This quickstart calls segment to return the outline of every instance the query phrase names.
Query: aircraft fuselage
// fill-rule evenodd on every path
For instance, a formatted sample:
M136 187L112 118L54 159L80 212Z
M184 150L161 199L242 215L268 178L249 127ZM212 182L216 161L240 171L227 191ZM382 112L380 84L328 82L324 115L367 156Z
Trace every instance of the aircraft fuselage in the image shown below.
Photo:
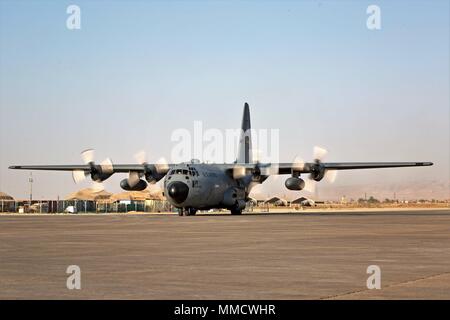
M175 166L170 170L164 178L164 194L167 199L174 207L181 208L187 208L192 210L218 208L237 209L243 209L251 186L245 181L235 180L222 168L213 164L184 163Z

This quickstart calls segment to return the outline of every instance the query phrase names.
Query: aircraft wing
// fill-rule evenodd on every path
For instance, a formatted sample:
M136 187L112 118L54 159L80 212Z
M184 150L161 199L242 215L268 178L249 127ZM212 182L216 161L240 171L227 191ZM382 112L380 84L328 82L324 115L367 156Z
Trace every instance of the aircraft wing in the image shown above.
M366 169L389 168L407 167L430 166L434 164L431 162L346 162L330 163L325 162L321 163L324 169L329 170L343 170ZM297 171L298 167L298 164L290 163L279 163L279 174L290 174L293 168ZM302 167L298 172L305 173L310 173L312 168L317 164L315 163L305 163Z
M300 173L310 173L318 163L303 163L300 169L297 163L274 163L264 164L260 163L252 164L247 163L243 164L238 163L232 164L222 164L226 169L231 170L238 168L243 168L247 171L251 171L258 169L264 172L268 172L267 175L286 174L290 174L293 170ZM387 168L407 167L428 166L434 165L432 162L345 162L333 163L321 162L320 165L327 170L343 170L364 169ZM144 172L150 167L156 167L159 173L167 172L174 164L167 164L163 165L159 164L114 164L107 168L109 172L114 173ZM90 164L84 165L18 165L10 166L9 169L36 170L61 171L84 171L89 172L92 168ZM102 166L101 163L95 166Z
M89 171L92 169L91 165L87 164L85 165L18 165L10 166L9 169L35 170L61 171ZM113 164L108 166L108 171L115 173L141 172L145 172L147 167L155 167L162 166L161 171L165 171L167 172L172 165L170 164L163 164L165 165L155 164ZM101 166L105 167L105 165L99 164L95 164L95 166Z
M304 163L300 165L297 163L255 163L257 164L241 163L230 164L224 165L230 170L243 169L247 172L249 171L260 170L262 174L270 175L285 174L291 174L293 170L299 173L310 173L319 165L326 170L342 170L365 169L388 168L409 167L430 166L434 164L431 162L336 162L331 163L323 162L318 163L314 162L310 162L308 163Z

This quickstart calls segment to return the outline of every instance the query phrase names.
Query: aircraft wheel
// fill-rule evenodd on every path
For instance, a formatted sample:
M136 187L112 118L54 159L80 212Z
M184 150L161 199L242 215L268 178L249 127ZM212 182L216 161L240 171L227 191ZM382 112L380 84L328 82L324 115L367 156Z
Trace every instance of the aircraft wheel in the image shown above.
M192 208L190 208L186 211L187 215L192 216L196 214L197 210L198 209Z
M240 209L236 209L234 208L230 210L232 215L240 215L242 214L242 210Z
M178 214L179 216L183 216L184 214L184 209L183 208L179 208L178 210Z

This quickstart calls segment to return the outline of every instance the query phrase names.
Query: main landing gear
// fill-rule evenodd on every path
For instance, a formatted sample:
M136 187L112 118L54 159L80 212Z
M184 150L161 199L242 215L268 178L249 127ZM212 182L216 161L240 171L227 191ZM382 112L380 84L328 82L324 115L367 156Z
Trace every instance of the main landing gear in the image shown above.
M242 210L240 209L233 208L231 209L230 210L232 215L240 215L242 214Z
M192 216L196 214L197 210L198 209L192 208L179 208L178 211L178 215L181 216Z
M236 201L236 202L230 209L232 215L238 215L242 214L242 210L245 208L245 202L242 200L238 200L240 201Z

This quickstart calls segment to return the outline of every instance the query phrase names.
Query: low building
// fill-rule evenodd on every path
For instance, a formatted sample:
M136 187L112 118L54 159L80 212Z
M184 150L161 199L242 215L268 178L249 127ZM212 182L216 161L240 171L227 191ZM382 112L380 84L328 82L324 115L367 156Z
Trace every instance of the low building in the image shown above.
M129 191L115 194L110 198L110 202L114 204L117 212L128 212L132 211L141 212L166 212L172 209L170 204L165 198L160 190L155 190L148 189L141 191Z
M112 193L108 192L104 190L99 190L92 188L86 188L75 192L68 195L63 202L62 208L58 211L66 211L67 208L72 207L70 210L76 212L108 212L108 206Z
M161 190L148 188L142 191L129 191L113 194L104 190L97 190L90 188L86 188L73 193L66 197L59 211L76 212L94 212L98 213L119 212L162 212L171 211L171 205L163 196Z

